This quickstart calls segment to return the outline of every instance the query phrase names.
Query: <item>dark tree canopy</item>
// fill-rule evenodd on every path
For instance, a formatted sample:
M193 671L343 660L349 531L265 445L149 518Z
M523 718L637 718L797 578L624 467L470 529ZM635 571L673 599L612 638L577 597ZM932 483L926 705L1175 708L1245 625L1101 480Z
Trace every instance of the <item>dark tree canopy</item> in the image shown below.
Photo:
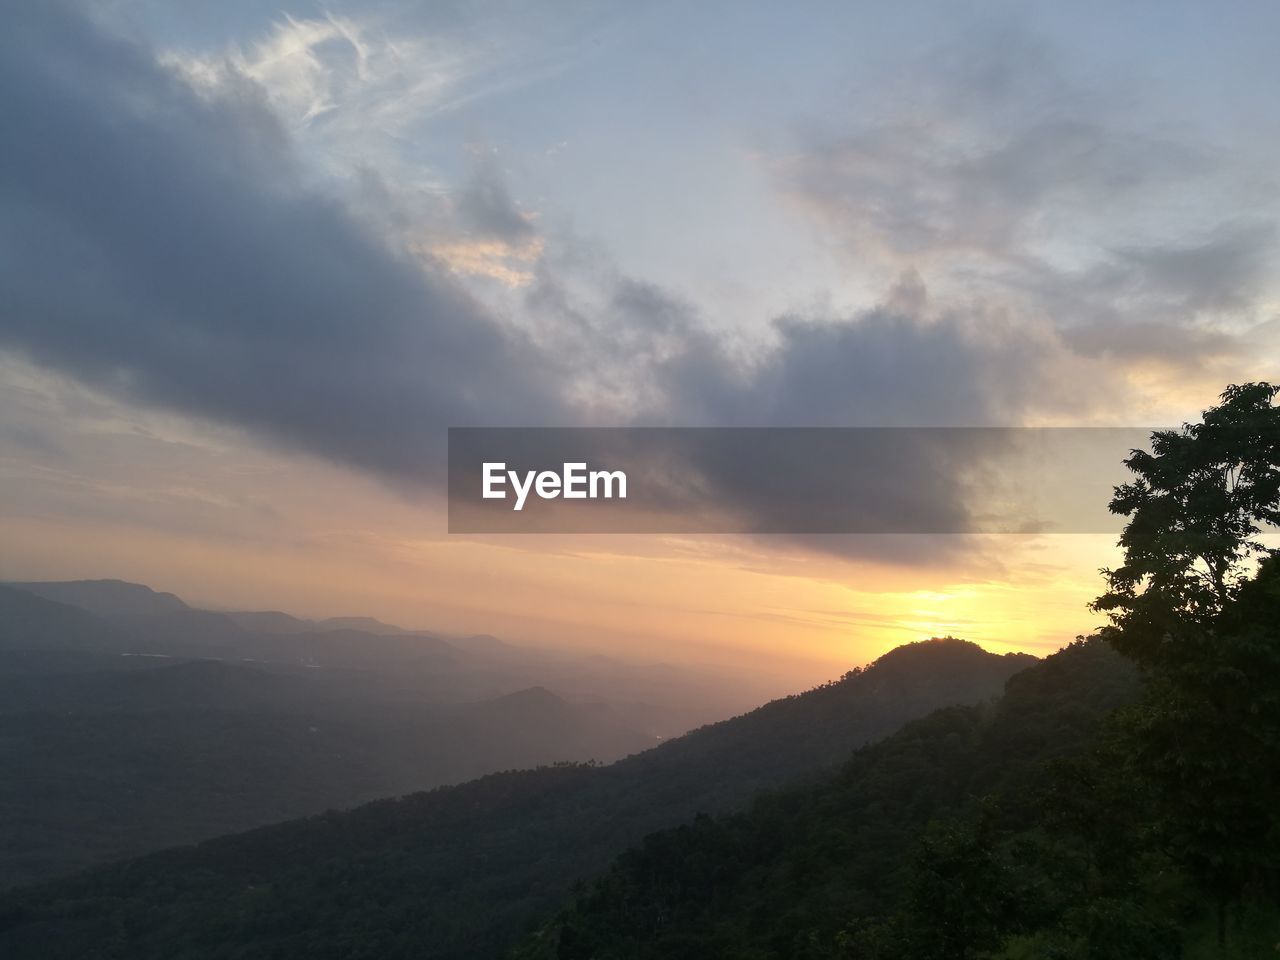
M1154 789L1148 825L1161 844L1217 904L1219 943L1225 942L1227 905L1249 900L1249 891L1280 889L1280 840L1275 811L1280 808L1280 779L1275 761L1280 746L1280 551L1266 549L1259 535L1280 523L1280 409L1274 405L1279 388L1265 382L1229 387L1200 423L1153 435L1151 453L1135 451L1127 462L1137 479L1117 488L1110 509L1131 518L1120 539L1126 560L1118 569L1104 571L1110 589L1094 603L1115 623L1107 638L1114 647L1148 668L1147 690L1139 706L1123 716L1133 770Z
M1124 652L1147 664L1162 655L1167 640L1208 628L1238 594L1248 574L1249 561L1266 550L1258 538L1263 529L1280 524L1280 409L1274 402L1280 388L1263 382L1228 387L1218 405L1204 412L1203 422L1153 434L1151 452L1135 450L1125 462L1136 478L1116 488L1110 511L1131 518L1120 539L1125 559L1120 567L1103 571L1110 589L1095 601L1094 608L1106 612L1119 629L1112 639Z

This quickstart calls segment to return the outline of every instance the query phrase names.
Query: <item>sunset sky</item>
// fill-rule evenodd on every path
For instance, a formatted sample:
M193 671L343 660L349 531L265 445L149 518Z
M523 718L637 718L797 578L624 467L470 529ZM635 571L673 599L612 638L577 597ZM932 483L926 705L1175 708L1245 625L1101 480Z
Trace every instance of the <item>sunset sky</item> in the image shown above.
M1278 5L1271 3L398 3L104 2L4 4L0 65L0 579L123 578L215 608L274 608L305 615L369 614L422 629L479 632L651 660L760 667L783 691L827 679L900 643L943 633L1043 655L1097 623L1085 607L1114 555L1109 535L928 537L460 536L444 530L444 437L448 426L752 426L1165 425L1196 417L1228 383L1280 377Z

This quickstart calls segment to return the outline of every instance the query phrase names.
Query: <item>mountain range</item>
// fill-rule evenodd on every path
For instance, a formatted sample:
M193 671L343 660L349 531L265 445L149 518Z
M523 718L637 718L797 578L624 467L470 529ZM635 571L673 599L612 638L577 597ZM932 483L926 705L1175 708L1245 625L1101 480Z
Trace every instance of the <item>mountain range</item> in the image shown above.
M90 865L287 819L474 778L494 771L563 761L612 760L647 748L681 727L662 707L663 699L684 693L616 665L547 656L487 639L472 645L383 625L377 634L351 629L352 618L312 625L293 617L305 630L254 632L235 622L234 615L191 608L176 597L117 580L0 586L0 832L0 887L32 882ZM631 700L636 693L655 695L656 704ZM610 686L623 689L613 708Z
M312 801L312 816L166 851L15 891L0 900L0 949L6 956L495 957L630 844L703 813L728 814L747 809L761 791L823 781L853 752L941 706L986 703L1036 660L1026 655L994 655L952 638L903 646L831 683L661 742L632 743L609 703L574 702L537 684L480 702L443 704L369 697L370 683L343 699L312 678L355 669L364 676L409 654L402 634L381 634L376 653L354 652L345 630L276 632L275 639L312 637L306 646L272 647L295 658L290 667L194 660L160 668L137 668L133 662L172 658L179 642L206 648L218 638L204 632L194 642L137 630L138 616L151 616L153 626L191 612L170 607L147 615L116 613L108 628L144 637L152 656L116 657L128 666L39 684L16 714L0 718L17 737L41 746L17 757L25 766L5 803L6 821L23 824L0 847L11 851L27 837L109 834L139 808L109 790L112 772L137 795L156 791L142 818L206 837L238 829L199 811L284 820L289 802ZM51 822L52 803L30 785L60 782L40 769L54 757L95 781L94 799L66 808L61 821ZM336 784L386 797L348 811L324 812ZM459 647L443 641L414 662L423 673L456 668ZM36 707L45 694L49 704L90 700L97 706L54 718ZM425 764L456 785L411 793ZM152 829L146 842L155 846L185 842ZM201 746L188 768L173 762L193 743ZM494 773L465 769L484 752ZM96 860L124 855L100 840ZM86 624L66 605L47 613ZM137 754L111 744L147 744L140 767ZM494 741L505 743L504 763L493 764ZM426 747L436 738L455 765ZM74 867L66 855L46 876ZM9 649L19 646L11 631L0 635ZM412 756L387 746L413 743ZM538 754L550 741L559 752Z

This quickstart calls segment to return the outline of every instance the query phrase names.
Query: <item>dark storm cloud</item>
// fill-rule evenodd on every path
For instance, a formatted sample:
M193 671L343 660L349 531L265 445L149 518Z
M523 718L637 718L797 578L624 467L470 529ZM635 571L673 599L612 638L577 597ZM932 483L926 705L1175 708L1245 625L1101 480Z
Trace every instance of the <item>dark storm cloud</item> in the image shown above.
M969 426L1017 423L1029 412L1069 409L1075 380L1060 368L1064 348L1052 332L974 305L965 313L934 306L918 276L908 272L877 308L819 320L793 316L778 319L769 349L742 360L707 335L693 307L655 286L604 272L596 296L581 301L553 276L544 276L528 295L533 309L563 322L582 355L582 370L606 369L606 378L630 377L627 398L634 402L623 422L645 425L871 427ZM857 518L857 500L883 505L900 490L899 504L912 515L889 523L897 529L990 530L974 508L993 492L992 478L982 473L1004 450L1008 437L991 435L953 449L925 445L904 462L872 476L850 469L849 455L864 460L870 449L827 448L797 439L804 456L751 459L734 443L685 446L664 457L645 456L664 474L653 485L672 501L655 505L659 511L682 501L698 504L703 515L668 522L671 529L791 530L790 543L845 557L872 557L916 564L944 562L973 548L963 536L906 538L888 551L884 538L814 535L827 515L830 529L871 528ZM801 504L777 492L793 488L798 469L813 477L830 476L838 486L816 491ZM628 451L613 450L602 462L622 462ZM725 516L709 517L708 502L724 508ZM645 465L627 463L642 476Z
M545 382L545 364L530 363L530 345L497 325L456 283L383 245L334 202L304 188L286 138L249 87L202 97L135 46L106 35L75 12L56 5L34 4L11 10L0 38L0 121L6 137L0 156L0 284L4 291L0 344L135 398L242 425L292 446L399 478L418 477L435 464L444 425L462 423L560 421L569 417Z
M731 364L725 355L697 338L658 366L664 395L704 423L743 426L969 426L1017 423L1029 411L1067 407L1071 403L1060 372L1061 344L1050 330L1012 321L999 311L974 302L963 311L934 306L916 274L907 272L879 306L840 317L817 319L787 315L775 321L773 346L744 368Z

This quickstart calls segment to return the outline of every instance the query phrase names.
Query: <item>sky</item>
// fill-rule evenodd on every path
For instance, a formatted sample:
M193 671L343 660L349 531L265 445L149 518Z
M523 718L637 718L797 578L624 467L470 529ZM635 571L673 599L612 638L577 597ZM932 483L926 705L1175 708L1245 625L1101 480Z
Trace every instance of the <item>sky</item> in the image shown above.
M1042 655L1098 624L1086 607L1116 556L1110 535L781 537L636 535L459 536L446 533L442 484L445 430L451 426L1160 426L1195 418L1228 383L1278 377L1277 171L1280 8L1270 3L391 3L188 3L106 0L0 6L0 492L0 579L122 577L216 608L274 608L305 615L370 614L418 628L475 631L650 660L758 667L785 689L830 678L900 643L946 633Z

